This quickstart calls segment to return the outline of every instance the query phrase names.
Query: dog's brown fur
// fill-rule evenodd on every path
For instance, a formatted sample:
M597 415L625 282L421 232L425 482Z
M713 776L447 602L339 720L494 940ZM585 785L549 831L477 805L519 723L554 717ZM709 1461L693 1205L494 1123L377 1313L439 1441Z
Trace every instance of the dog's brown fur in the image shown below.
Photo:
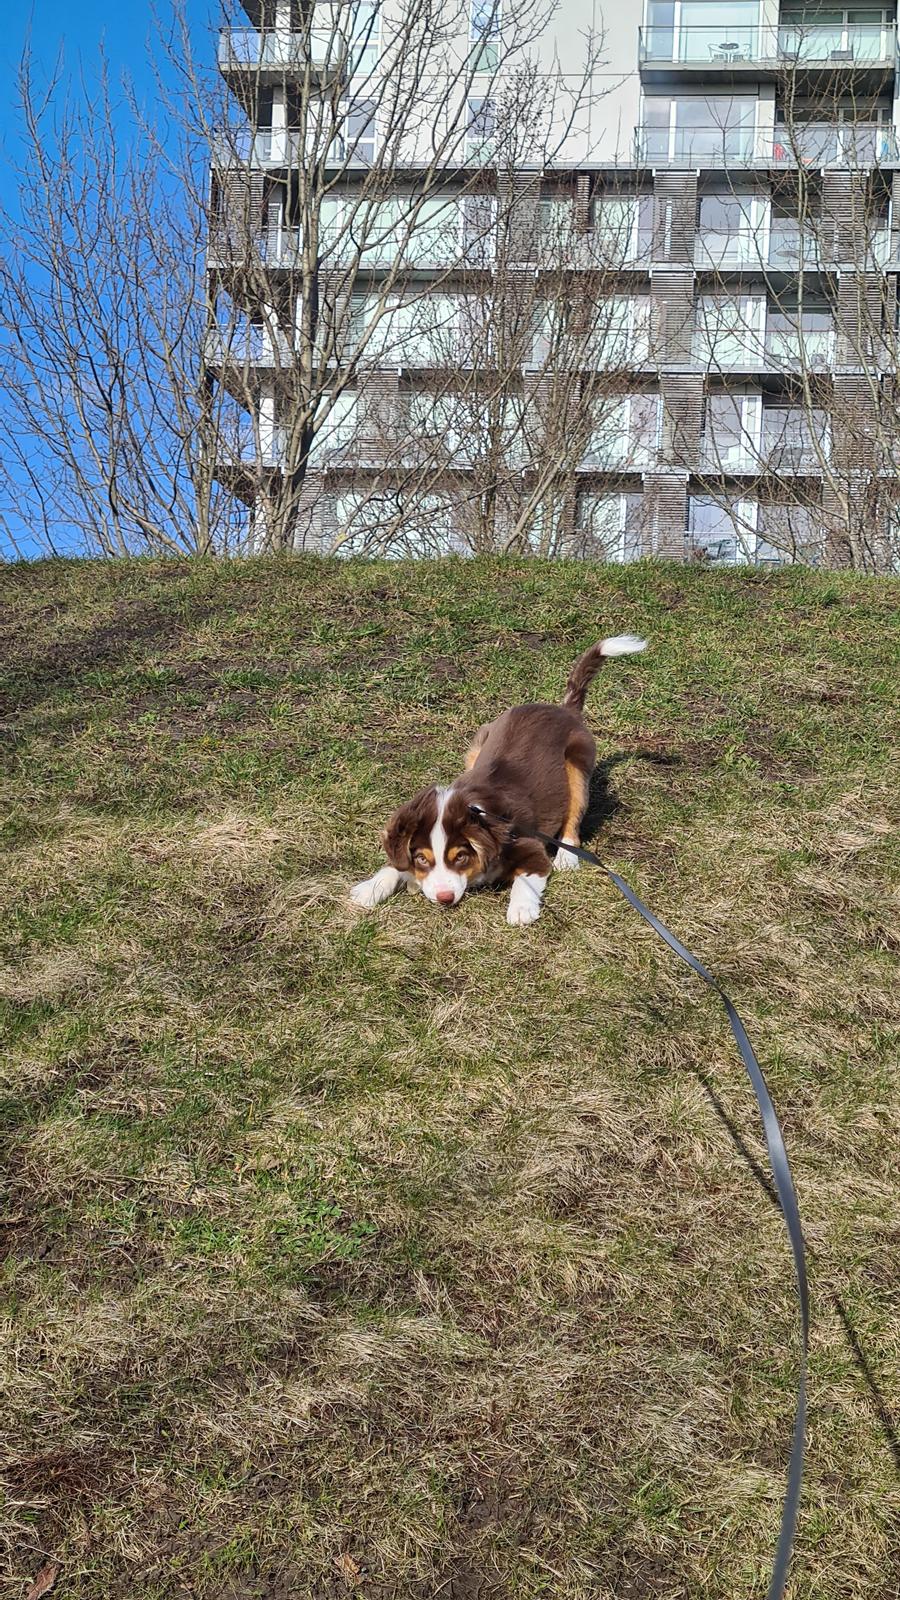
M529 704L512 708L479 729L466 756L464 773L444 792L430 785L393 813L381 838L388 861L397 872L424 885L428 895L438 878L435 867L455 876L459 893L467 882L508 883L521 876L545 880L553 863L536 833L576 843L587 804L590 779L596 760L596 743L583 717L584 697L606 654L619 654L643 648L643 642L628 638L604 641L585 652L571 670L562 704ZM442 861L435 863L435 836L441 841Z

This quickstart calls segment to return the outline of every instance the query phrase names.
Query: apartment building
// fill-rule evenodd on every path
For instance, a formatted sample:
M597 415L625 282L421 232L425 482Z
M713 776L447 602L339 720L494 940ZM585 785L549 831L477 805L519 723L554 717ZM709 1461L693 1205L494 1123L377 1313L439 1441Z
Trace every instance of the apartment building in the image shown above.
M296 487L291 543L325 549L391 548L389 530L402 530L401 548L527 548L627 560L645 554L728 563L804 560L885 570L895 565L895 268L899 270L897 8L765 0L654 0L606 9L602 47L596 43L602 8L588 0L561 0L537 41L513 63L503 56L512 3L453 3L444 86L429 75L409 105L465 98L437 173L433 117L410 117L381 172L380 63L393 83L391 1L307 7L294 0L245 0L248 25L222 32L219 67L245 122L213 155L212 297L230 303L227 333L211 336L206 358L247 416L248 441L222 451L220 474L247 507L257 545L265 542L269 489L289 474ZM343 342L367 328L364 359L330 350L334 387L324 425L305 427L286 468L286 441L298 403L291 377L311 336L303 297L325 295L344 270ZM348 84L344 124L329 124L329 155L318 167L319 262L312 277L296 200L309 163L309 97L342 103L327 63L336 33L351 40L340 65ZM579 355L578 396L591 415L582 429L555 385L552 328L576 302L601 330ZM531 330L503 376L503 451L478 456L489 404L496 420L498 356L512 304ZM497 130L530 60L529 105L545 95L541 139L503 146ZM241 210L254 259L236 271L235 216ZM551 447L547 416L566 412L565 448ZM414 201L416 229L399 243L397 216ZM427 440L440 440L440 454L422 465ZM484 307L499 293L506 323ZM480 533L461 508L477 502ZM348 255L358 270L346 290Z

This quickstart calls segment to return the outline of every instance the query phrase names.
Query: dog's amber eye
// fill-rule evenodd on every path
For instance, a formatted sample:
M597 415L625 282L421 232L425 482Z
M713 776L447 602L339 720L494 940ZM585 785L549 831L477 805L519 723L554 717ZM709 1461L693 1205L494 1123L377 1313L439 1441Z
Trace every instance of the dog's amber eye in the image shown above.
M468 865L470 858L469 853L465 851L458 851L453 862L454 867L461 868Z
M416 865L426 869L430 867L430 862L427 856L422 851L418 851L415 855L414 860Z

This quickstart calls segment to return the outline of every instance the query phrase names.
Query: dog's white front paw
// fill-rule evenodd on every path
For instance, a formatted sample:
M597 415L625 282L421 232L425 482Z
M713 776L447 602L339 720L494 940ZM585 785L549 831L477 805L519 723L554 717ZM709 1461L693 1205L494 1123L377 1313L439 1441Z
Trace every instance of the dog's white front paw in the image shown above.
M559 870L575 870L579 868L581 864L578 857L560 845L554 858L554 867ZM569 841L568 842L574 843L577 841Z
M512 886L507 914L507 920L510 925L520 926L532 923L540 917L541 901L546 879L535 874L523 875L515 878Z
M357 884L350 891L350 898L355 905L366 910L372 909L390 897L398 887L401 875L394 867L384 867L372 877Z
M518 902L510 901L507 912L507 921L510 925L521 926L535 922L539 918L541 908L539 900L535 899L529 902L523 900Z

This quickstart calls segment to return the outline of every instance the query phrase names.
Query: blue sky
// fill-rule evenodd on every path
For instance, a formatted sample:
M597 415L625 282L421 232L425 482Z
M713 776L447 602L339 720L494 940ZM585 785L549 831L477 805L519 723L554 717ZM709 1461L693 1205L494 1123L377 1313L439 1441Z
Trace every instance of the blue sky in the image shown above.
M157 88L148 65L147 45L154 27L151 5L145 0L5 0L3 7L4 24L0 30L0 205L15 213L16 185L12 165L18 157L18 112L14 102L15 78L23 46L30 31L33 61L41 80L51 73L62 48L66 77L90 81L97 64L101 42L105 48L112 84L117 85L128 74L150 113ZM220 12L214 0L186 0L198 62L214 59L209 19L219 20ZM33 554L28 530L7 507L7 523L21 551ZM169 11L169 0L157 0L157 10L164 19ZM10 554L0 526L0 557ZM59 530L58 545L65 550L69 542L64 530Z
M81 70L89 78L102 40L105 46L113 83L127 72L148 97L153 93L152 79L147 67L147 40L153 29L152 9L144 0L7 0L3 8L6 20L0 31L0 152L3 198L9 200L8 162L15 158L16 114L12 101L15 76L24 40L30 28L34 61L40 69L50 71L62 46L68 71L77 76ZM211 47L208 18L217 16L217 8L207 0L188 0L187 7L195 32L198 58L206 58ZM157 10L163 18L168 11L167 0L158 0Z

